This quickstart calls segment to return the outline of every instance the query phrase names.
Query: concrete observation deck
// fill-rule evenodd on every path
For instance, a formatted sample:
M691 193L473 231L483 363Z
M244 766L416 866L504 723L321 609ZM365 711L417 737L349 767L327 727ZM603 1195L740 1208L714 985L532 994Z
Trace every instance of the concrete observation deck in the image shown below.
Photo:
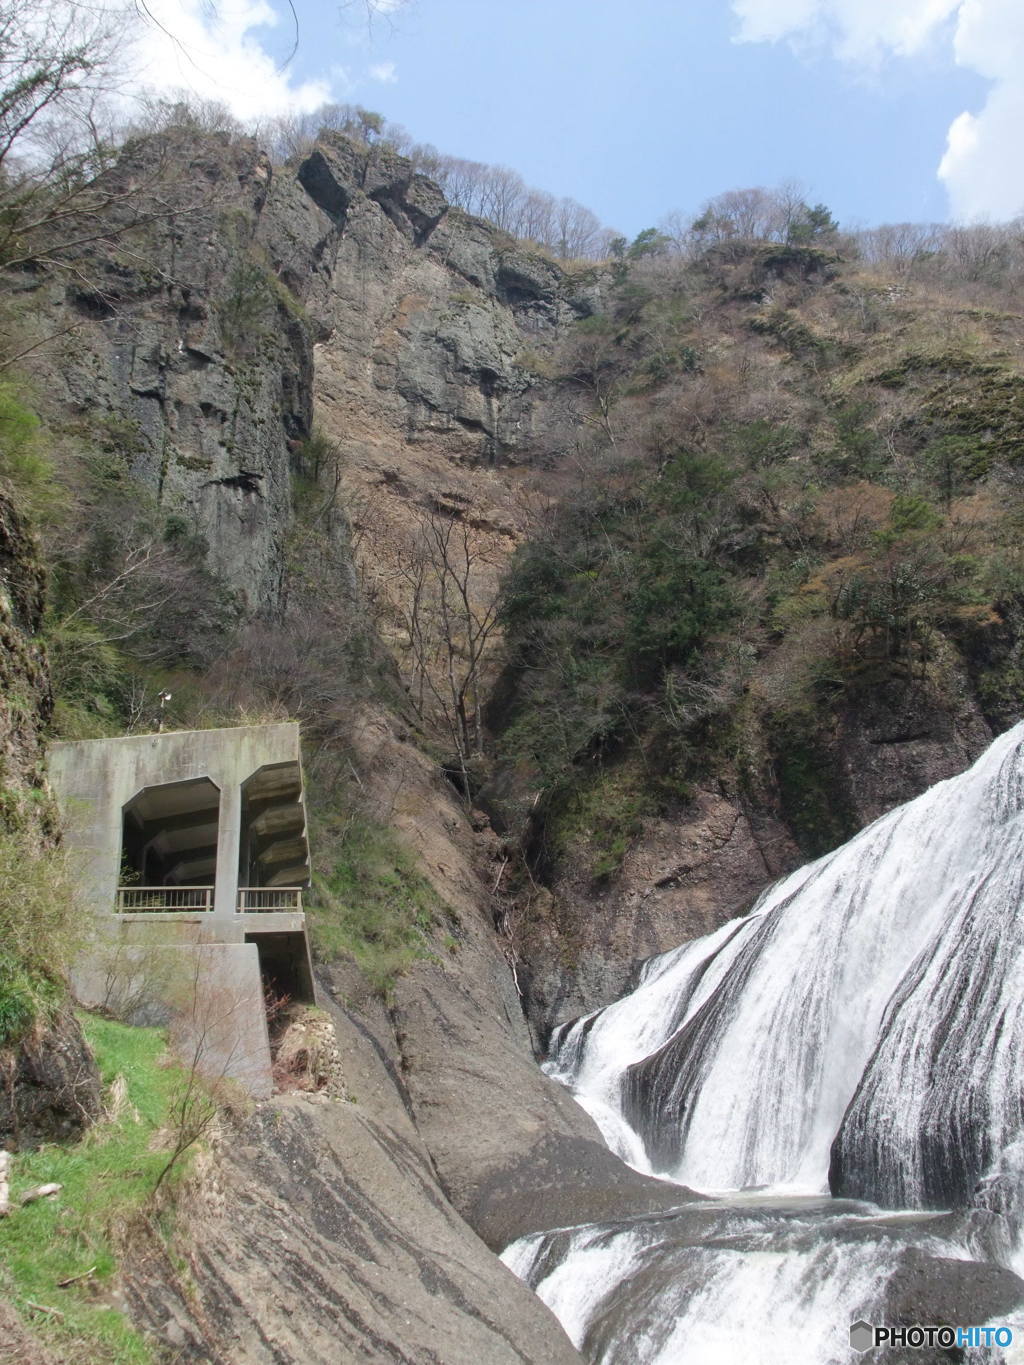
M272 1081L265 1002L282 998L313 1000L313 983L302 896L310 875L298 724L287 723L55 743L49 755L50 778L62 815L82 905L94 917L95 946L73 972L73 986L83 1005L108 1008L138 1021L169 1023L177 1050L201 1071L238 1080L255 1095L270 1093Z

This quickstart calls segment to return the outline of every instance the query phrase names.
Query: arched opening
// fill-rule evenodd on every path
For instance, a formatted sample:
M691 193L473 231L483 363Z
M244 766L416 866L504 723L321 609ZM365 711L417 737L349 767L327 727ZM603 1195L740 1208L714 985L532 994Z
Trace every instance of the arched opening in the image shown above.
M273 916L301 911L301 891L309 882L309 861L301 772L297 761L262 766L242 784L239 862L239 909L246 917L245 941L257 945L273 1045L274 1027L270 1012L287 1003L312 1002L315 998L305 929L273 924ZM286 1022L286 1015L279 1015L278 1026ZM260 920L268 923L265 931L259 926Z
M219 825L220 790L208 777L144 787L123 807L121 857L117 909L122 912L188 910L212 910Z
M241 819L239 873L239 887L255 891L279 888L301 888L309 882L309 860L300 768L297 762L264 765L241 785ZM251 908L257 910L274 908L274 898L254 896Z
M287 933L275 932L265 934L250 932L245 934L245 942L257 945L265 1000L270 1004L277 1001L314 1003L315 995L307 942L304 932Z

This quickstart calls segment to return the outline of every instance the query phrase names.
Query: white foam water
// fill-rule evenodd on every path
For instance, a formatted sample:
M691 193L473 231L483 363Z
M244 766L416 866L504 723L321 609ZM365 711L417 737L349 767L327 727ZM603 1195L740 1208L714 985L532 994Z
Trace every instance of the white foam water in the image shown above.
M982 1257L1024 1272L1024 852L1024 725L999 738L970 770L878 820L848 844L772 886L748 915L647 964L635 991L609 1007L556 1031L547 1067L593 1115L611 1148L636 1169L704 1191L843 1195L872 1203L854 1216L848 1206L821 1209L808 1227L799 1211L770 1214L719 1201L714 1229L702 1239L680 1234L680 1220L649 1219L545 1234L510 1247L505 1257L552 1307L589 1360L614 1362L826 1362L852 1359L846 1332L855 1317L881 1313L909 1248L943 1266ZM927 1233L919 1220L879 1219L876 1206L892 1209L974 1209L960 1237Z

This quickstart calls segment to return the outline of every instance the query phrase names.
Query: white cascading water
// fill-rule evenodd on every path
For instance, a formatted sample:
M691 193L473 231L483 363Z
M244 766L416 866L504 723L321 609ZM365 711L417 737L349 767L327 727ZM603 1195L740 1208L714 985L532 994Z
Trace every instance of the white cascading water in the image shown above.
M883 817L839 850L791 875L765 893L749 915L647 964L636 991L612 1005L555 1032L547 1068L591 1112L612 1149L637 1169L704 1192L759 1191L761 1206L718 1200L713 1229L662 1216L526 1238L506 1251L506 1260L550 1303L590 1359L610 1362L679 1360L689 1362L851 1360L846 1331L854 1317L880 1311L908 1246L949 1264L987 1258L1024 1271L1024 724L998 739L970 770ZM850 1199L905 1210L975 1209L958 1227L923 1213L903 1226ZM789 1339L772 1355L757 1324L773 1316L800 1327L800 1349ZM845 1202L819 1200L812 1218L797 1198L831 1193Z
M791 1205L745 1209L741 1203L715 1202L695 1215L696 1226L679 1230L673 1217L644 1218L620 1225L597 1225L522 1238L502 1258L550 1307L585 1358L606 1365L665 1365L824 1365L851 1360L849 1325L856 1320L883 1321L886 1284L908 1255L926 1253L942 1268L968 1259L963 1245L919 1226L901 1234L848 1205L835 1211ZM957 1292L955 1273L946 1272L939 1291ZM971 1361L1004 1360L1000 1353L975 1352Z

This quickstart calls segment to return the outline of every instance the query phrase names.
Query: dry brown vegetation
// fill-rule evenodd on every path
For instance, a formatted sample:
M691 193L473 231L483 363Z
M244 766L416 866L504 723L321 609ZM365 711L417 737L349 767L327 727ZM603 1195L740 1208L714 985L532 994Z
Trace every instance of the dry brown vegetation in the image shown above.
M588 472L514 563L502 613L515 691L500 720L499 747L561 811L618 765L641 756L652 778L644 800L651 809L687 799L688 784L703 775L758 766L757 789L775 791L811 852L850 832L826 794L813 788L840 716L894 687L926 707L956 706L966 689L997 729L1019 715L1024 581L1020 544L1024 442L1024 238L1018 229L930 229L912 254L903 234L842 238L833 227L802 243L777 215L751 227L742 214L766 206L739 198L703 215L705 225L619 269L613 308L585 325L561 352L565 382L588 400L571 460ZM653 666L638 672L637 661L654 641ZM621 811L624 827L637 818L631 800Z

